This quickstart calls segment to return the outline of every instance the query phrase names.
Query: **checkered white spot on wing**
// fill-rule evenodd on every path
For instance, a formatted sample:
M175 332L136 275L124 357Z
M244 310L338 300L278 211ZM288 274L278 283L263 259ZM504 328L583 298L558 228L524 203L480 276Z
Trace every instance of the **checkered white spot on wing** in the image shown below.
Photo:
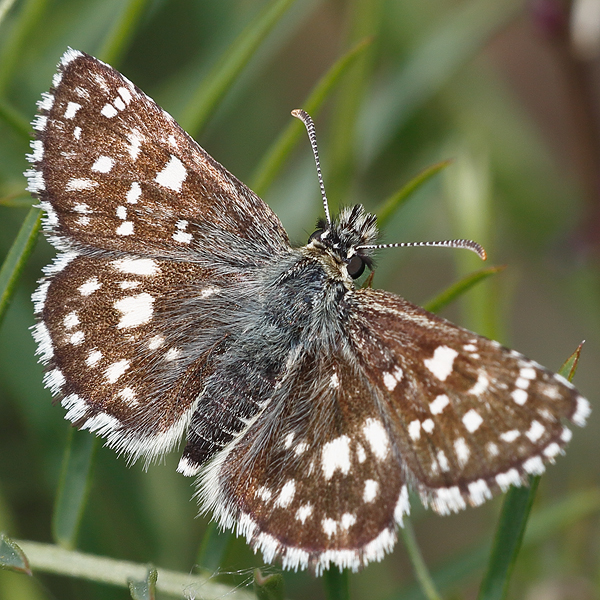
M39 197L41 206L46 210L45 228L54 244L61 250L77 244L96 249L175 257L181 259L198 259L198 254L218 250L235 239L241 238L257 245L266 253L281 252L288 247L287 236L277 217L266 204L204 151L165 111L120 73L104 63L84 53L69 49L62 58L50 92L43 95L33 127L36 136L29 159L33 164L27 173L30 191Z
M310 568L319 575L331 565L356 570L373 561L380 560L396 543L396 527L409 512L408 493L403 474L402 463L386 424L387 417L379 412L366 376L354 368L352 360L341 347L337 354L303 351L290 360L282 381L269 401L241 433L213 459L201 475L198 495L204 511L212 511L222 527L232 528L245 537L255 550L260 550L267 563L279 558L285 567L296 570Z
M290 251L286 233L270 208L203 150L162 109L120 73L89 55L70 49L62 57L50 91L43 94L33 126L36 138L31 144L28 190L38 197L46 214L44 226L48 238L61 252L33 295L38 323L33 330L41 360L47 365L45 384L62 401L68 419L107 438L108 444L133 459L143 456L148 460L171 449L184 434L209 372L208 356L218 351L228 328L238 320L231 313L239 307L225 297L245 282L247 293L253 293L256 269L272 257Z
M442 514L458 511L469 505L479 505L497 492L526 482L529 475L541 474L548 462L553 462L572 435L564 420L582 427L590 411L589 404L569 382L521 355L487 339L458 327L394 295L382 291L362 290L347 296L350 316L349 333L362 367L383 398L396 444L411 484L419 493L424 503Z

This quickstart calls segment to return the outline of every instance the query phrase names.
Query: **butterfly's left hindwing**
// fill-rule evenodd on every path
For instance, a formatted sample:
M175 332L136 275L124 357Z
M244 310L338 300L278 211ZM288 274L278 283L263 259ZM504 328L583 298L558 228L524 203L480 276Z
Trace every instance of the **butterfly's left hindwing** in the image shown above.
M369 381L341 345L337 354L320 351L301 352L289 357L288 369L273 396L250 426L212 461L202 475L199 496L205 510L213 510L221 526L230 527L237 522L237 529L255 549L260 549L268 562L279 556L285 567L293 569L311 567L318 575L332 563L344 568L357 569L372 560L380 560L396 541L395 526L409 510L408 495L401 466L402 461L389 434Z

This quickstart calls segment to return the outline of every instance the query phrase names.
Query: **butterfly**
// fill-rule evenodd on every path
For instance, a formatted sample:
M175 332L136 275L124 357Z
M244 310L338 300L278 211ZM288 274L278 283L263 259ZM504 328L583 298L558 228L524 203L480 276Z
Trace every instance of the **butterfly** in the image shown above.
M199 504L224 528L234 530L269 562L279 560L285 569L310 569L319 574L332 565L356 570L383 557L396 543L396 528L410 512L409 487L437 513L446 514L479 504L512 485L519 486L556 459L572 435L564 420L583 427L591 406L568 381L518 353L434 315L389 292L356 286L356 279L371 265L377 237L376 217L357 204L331 217L324 192L325 217L304 247L293 248L279 219L262 200L204 151L166 112L115 69L84 53L70 49L62 57L50 91L42 95L34 126L27 185L45 211L44 232L59 253L34 292L38 353L47 367L44 382L65 408L68 421L105 438L108 445L131 460L159 458L186 439L178 471L197 478ZM307 126L319 168L313 121L301 110L293 112ZM483 254L477 243L461 240L436 244L465 247Z

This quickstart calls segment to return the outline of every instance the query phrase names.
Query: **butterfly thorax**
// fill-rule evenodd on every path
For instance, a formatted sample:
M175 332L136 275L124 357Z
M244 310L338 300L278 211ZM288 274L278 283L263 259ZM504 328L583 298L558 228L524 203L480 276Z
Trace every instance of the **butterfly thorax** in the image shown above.
M366 266L372 266L371 249L361 247L373 243L377 238L376 216L366 212L361 204L341 209L338 217L328 224L324 219L319 220L316 231L310 236L308 244L305 248L307 254L318 258L329 276L337 280L344 281L349 289L354 289L352 281L361 275Z

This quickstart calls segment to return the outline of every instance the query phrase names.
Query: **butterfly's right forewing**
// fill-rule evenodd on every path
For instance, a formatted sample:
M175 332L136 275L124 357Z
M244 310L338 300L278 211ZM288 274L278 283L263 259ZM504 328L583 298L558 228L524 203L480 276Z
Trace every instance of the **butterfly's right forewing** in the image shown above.
M441 513L459 510L470 504L480 504L495 492L526 481L529 475L543 473L546 462L552 462L571 438L571 432L562 421L568 420L582 427L590 411L588 403L569 382L516 352L450 323L390 293L372 290L363 290L347 296L350 318L347 330L361 365L384 404L387 422L411 480L425 502Z

